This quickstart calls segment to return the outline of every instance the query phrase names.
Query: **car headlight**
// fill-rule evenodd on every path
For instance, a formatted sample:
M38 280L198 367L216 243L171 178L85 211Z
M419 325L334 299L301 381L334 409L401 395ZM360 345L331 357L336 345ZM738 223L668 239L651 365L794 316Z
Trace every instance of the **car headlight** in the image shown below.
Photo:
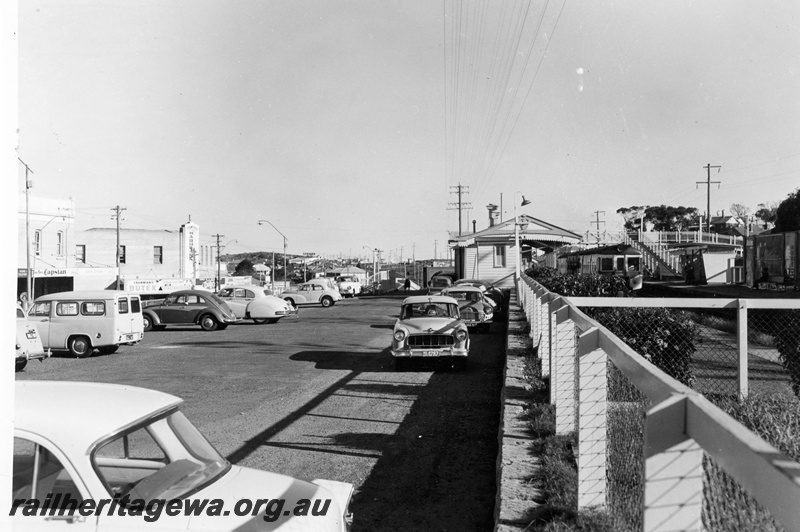
M394 332L394 339L398 342L402 342L406 337L406 333L403 329L399 329Z
M460 342L465 340L467 336L467 334L466 330L461 329L455 332L455 338Z
M489 314L493 313L493 308L489 306L485 306L484 308L484 312L485 314Z

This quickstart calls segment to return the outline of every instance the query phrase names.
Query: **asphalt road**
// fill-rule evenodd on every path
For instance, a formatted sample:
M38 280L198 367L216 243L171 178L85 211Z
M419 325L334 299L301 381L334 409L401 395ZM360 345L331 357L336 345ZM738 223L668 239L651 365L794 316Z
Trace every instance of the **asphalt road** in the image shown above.
M367 297L340 302L331 308L303 307L298 318L287 318L271 325L236 324L223 331L205 332L198 327L174 327L146 333L140 345L120 348L116 354L79 359L58 355L41 363L31 361L17 379L79 380L144 386L176 395L186 400L183 410L225 457L239 465L278 472L301 478L327 478L353 483L358 488L351 508L355 515L354 530L492 530L495 489L495 469L504 324L495 324L491 334L473 334L469 368L461 372L436 364L395 372L388 345L401 297Z

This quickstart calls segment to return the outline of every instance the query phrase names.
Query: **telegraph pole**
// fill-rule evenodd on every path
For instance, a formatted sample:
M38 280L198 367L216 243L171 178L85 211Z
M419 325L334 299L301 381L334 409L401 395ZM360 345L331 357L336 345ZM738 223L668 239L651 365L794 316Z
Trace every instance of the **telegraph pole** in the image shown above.
M448 210L458 210L458 229L459 227L458 235L462 236L462 210L471 208L471 203L462 201L462 195L468 194L469 186L465 186L460 184L455 186L450 186L451 189L455 189L450 194L457 194L459 200L455 203L448 203L453 207L448 207Z
M34 300L33 287L33 273L31 268L30 237L30 232L29 228L30 224L29 213L30 211L29 206L30 188L32 188L33 184L28 175L33 173L27 164L18 157L18 160L22 163L25 168L25 188L26 210L26 286L26 301L23 302L26 311Z
M217 234L211 236L216 239L217 257L217 273L215 291L219 291L221 286L220 271L220 239L226 235Z
M711 184L717 184L719 189L720 181L711 181L710 174L711 168L717 168L719 173L721 166L711 166L710 163L703 167L707 169L707 180L704 182L700 181L696 182L696 189L698 185L703 184L707 186L707 205L706 220L707 232L710 233L710 221L711 217L710 204L710 196Z
M597 236L596 236L598 245L600 242L600 233L599 228L601 223L605 225L605 220L601 221L599 217L599 214L605 214L605 211L601 211L597 210L599 211L594 211L594 212L596 216L596 221L590 221L590 224L596 224L597 226Z
M120 226L121 212L128 209L117 205L117 207L110 209L116 213L112 215L112 219L116 219L116 265L117 269L116 286L116 290L120 290L121 286L120 265Z

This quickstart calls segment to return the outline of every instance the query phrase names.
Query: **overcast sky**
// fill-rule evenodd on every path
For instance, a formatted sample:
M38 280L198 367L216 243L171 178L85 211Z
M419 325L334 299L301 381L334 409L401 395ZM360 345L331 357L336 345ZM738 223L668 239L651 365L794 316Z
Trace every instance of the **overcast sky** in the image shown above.
M378 247L394 258L445 256L448 232L458 228L453 187L462 184L472 209L463 216L464 231L487 226L486 204L502 202L508 219L520 192L533 202L519 211L583 234L600 213L601 228L615 230L621 225L618 207L661 203L706 208L705 164L722 166L712 174L711 211L782 200L800 184L800 2L763 0L510 2L282 0L150 0L26 0L19 3L19 156L35 171L35 195L76 200L77 228L112 227L111 207L126 206L123 228L176 229L191 216L205 235L224 234L228 252L283 249L280 234L256 221L267 218L288 238L289 253L368 255L363 246Z

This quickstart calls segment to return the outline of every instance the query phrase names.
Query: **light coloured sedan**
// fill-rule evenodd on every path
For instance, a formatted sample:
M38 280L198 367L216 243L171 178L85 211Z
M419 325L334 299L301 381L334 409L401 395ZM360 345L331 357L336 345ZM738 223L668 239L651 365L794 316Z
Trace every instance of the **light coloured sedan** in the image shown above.
M327 280L319 279L315 279L285 291L281 293L281 298L289 302L294 306L313 304L320 304L324 307L330 307L343 298L337 288L331 288Z
M448 358L462 368L466 366L470 342L467 326L461 318L458 302L451 297L436 295L432 296L410 296L402 302L400 316L394 326L391 353L394 358L396 370L401 370L408 360L424 358Z
M475 286L461 285L457 285L452 287L444 289L440 295L451 297L458 301L460 314L465 323L469 327L473 327L477 330L488 332L494 316L494 302L486 296L485 292L480 288Z
M45 350L35 324L28 320L24 311L20 305L16 305L16 340L15 371L20 371L26 367L28 360L37 359L42 360L49 357L51 354L50 350Z
M256 324L275 323L280 319L289 316L297 315L298 311L294 306L284 299L274 296L270 290L256 285L241 285L222 289L217 295L225 301L239 319L252 319Z
M294 477L232 465L214 448L179 410L182 400L166 393L131 386L67 381L17 381L16 386L11 519L14 530L115 531L150 530L166 531L261 530L342 532L348 530L352 519L348 509L353 490L352 484L327 480L302 481Z

